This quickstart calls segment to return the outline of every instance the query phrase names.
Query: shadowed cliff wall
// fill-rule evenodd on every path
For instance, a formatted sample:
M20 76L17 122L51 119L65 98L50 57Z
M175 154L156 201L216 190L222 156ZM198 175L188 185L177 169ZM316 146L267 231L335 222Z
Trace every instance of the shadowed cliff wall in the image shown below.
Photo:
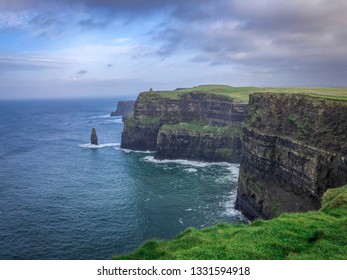
M243 127L242 140L243 159L241 164L236 208L242 211L249 218L272 218L283 212L303 211L319 209L321 205L321 197L327 188L338 187L347 183L347 102L337 101L311 97L303 95L258 93L250 96L248 115Z

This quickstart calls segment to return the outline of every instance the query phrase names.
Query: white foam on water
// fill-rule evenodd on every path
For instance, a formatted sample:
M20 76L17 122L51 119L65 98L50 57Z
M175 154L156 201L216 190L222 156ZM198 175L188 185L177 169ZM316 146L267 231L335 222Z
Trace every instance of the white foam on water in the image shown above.
M184 219L180 218L178 220L181 225L184 225L183 220Z
M141 153L148 154L155 153L155 151L148 151L150 150L146 151L142 151L127 149L121 148L121 149L123 152L128 154L129 153Z
M236 192L231 192L226 196L223 198L226 199L222 202L220 202L220 206L224 207L225 209L222 214L229 217L235 217L235 216L240 218L240 220L245 220L245 219L241 213L241 212L235 209L236 196Z
M229 174L220 177L215 180L216 183L220 183L221 184L231 182L233 182L237 180L239 175L239 164L231 164L226 168L229 172Z
M232 182L234 181L234 176L232 174L228 174L230 175L222 176L220 177L215 180L216 183L221 184Z
M108 143L96 145L88 143L86 144L82 144L78 145L79 147L93 149L97 149L109 147L119 147L120 145L120 143Z
M197 172L197 169L193 168L188 168L183 170L189 173L193 173Z
M70 122L66 122L61 125L70 125L72 123Z
M88 119L92 119L105 118L110 118L111 117L110 114L106 114L108 115L100 115L91 117Z
M230 171L231 171L232 174L238 176L239 174L239 170L240 164L230 164L230 166L226 168Z
M191 166L198 167L206 167L216 165L221 166L230 167L232 164L225 162L206 162L187 160L178 159L176 160L170 160L166 159L162 160L154 159L154 156L145 156L147 157L143 158L144 161L153 163L160 164L174 163L178 164Z
M116 119L113 119L105 120L106 123L117 123L122 124L123 123L121 118L119 119L120 118Z

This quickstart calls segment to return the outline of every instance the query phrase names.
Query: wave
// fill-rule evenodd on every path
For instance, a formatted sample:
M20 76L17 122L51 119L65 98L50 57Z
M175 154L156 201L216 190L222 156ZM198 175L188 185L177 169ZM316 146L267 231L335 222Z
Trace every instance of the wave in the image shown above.
M221 213L225 216L232 217L237 217L242 221L246 221L247 219L243 216L241 212L235 209L236 196L237 196L236 192L231 192L226 196L224 197L224 201L220 202L220 206L222 206L225 210Z
M240 164L229 164L231 165L226 168L230 171L231 171L231 173L238 176L239 172Z
M100 115L91 117L88 119L92 119L105 118L110 118L111 117L110 114L106 114L108 115Z
M93 149L98 149L108 147L119 147L120 145L120 143L108 143L96 145L88 143L86 144L82 144L78 145L79 147Z
M178 159L172 160L165 159L163 160L154 159L154 156L147 156L143 158L144 161L159 164L174 163L178 164L191 166L198 167L220 166L223 166L231 169L232 168L233 169L235 165L230 163L224 162L205 162L189 160ZM196 171L192 171L190 172L195 172ZM190 171L186 170L187 171L189 172Z
M187 171L185 172L192 173L197 172L197 169L193 168L188 168L183 170Z
M123 122L121 118L119 118L115 119L105 120L106 123L118 123L122 124Z
M129 149L121 148L121 150L125 153L129 154L130 153L138 153L151 154L156 152L154 151L148 151L150 150L146 151L133 150Z
M215 182L218 184L222 184L234 182L237 178L237 177L232 175L231 173L230 175L222 176L216 179Z

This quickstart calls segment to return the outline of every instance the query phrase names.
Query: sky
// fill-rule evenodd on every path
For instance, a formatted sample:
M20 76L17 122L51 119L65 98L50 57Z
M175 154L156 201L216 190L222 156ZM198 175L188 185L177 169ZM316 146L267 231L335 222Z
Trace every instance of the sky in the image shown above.
M297 86L347 86L347 0L174 0L0 0L0 99L73 98L136 96L140 91L189 87L204 84L226 84L234 86L286 87Z

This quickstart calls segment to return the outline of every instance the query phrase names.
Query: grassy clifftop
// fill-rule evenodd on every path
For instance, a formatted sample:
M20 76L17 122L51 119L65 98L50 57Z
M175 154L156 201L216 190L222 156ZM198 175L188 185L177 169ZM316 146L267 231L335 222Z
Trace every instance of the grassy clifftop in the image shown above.
M300 93L308 95L315 97L325 98L337 100L343 100L347 101L347 88L325 88L315 87L293 88L270 88L248 87L234 87L226 85L202 85L190 88L186 88L168 91L150 91L145 94L157 94L163 97L173 99L177 99L183 94L189 92L199 92L220 95L232 98L239 102L247 103L250 94L257 92L282 93Z
M237 225L221 224L201 231L193 228L184 232L172 241L150 241L134 252L125 256L118 257L115 259L347 259L347 185L340 188L328 190L323 197L323 205L320 210L303 213L284 214L277 218L269 221L257 220L248 225Z

